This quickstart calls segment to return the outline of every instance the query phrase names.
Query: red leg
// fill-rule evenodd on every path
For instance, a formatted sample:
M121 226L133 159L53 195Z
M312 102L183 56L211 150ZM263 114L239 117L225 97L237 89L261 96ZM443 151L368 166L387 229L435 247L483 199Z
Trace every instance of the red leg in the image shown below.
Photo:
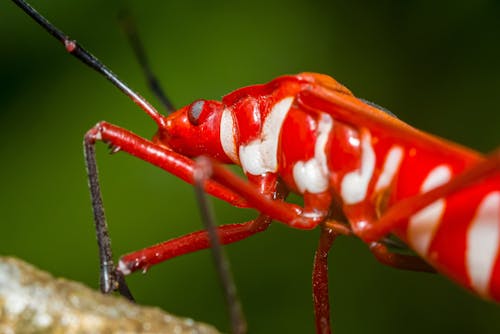
M100 122L85 134L85 143L92 144L99 140L108 143L117 148L163 169L168 172L193 185L194 161L171 150L165 148L138 136L129 131L106 122ZM237 194L216 182L210 180L205 183L205 191L225 201L234 206L241 207L249 207L248 203Z
M210 247L207 231L203 230L179 237L144 249L139 251L122 256L119 262L118 270L125 275L127 275L138 270L145 270L153 265L184 254L190 253ZM260 216L255 220L239 224L224 225L217 228L221 244L230 244L242 240L265 230L269 226L271 219L265 216Z
M411 255L407 255L391 252L384 242L376 241L378 242L371 242L369 245L370 250L375 257L380 263L398 269L425 272L430 272L434 273L435 269L425 262L424 260L417 256ZM324 222L325 227L333 230L336 235L346 235L348 236L353 234L349 226L333 220Z
M128 131L102 121L86 133L84 141L85 155L90 187L93 211L100 258L100 286L102 292L107 293L118 290L129 299L133 299L120 273L116 271L113 262L110 240L103 208L96 163L94 146L96 141L104 141L111 144L114 151L122 150L153 164L169 172L190 183L194 182L193 174L194 164L192 160L137 136ZM204 183L204 189L211 194L224 200L235 206L247 207L247 204L241 197L225 188L216 182L209 180Z
M333 230L327 227L323 227L321 231L321 235L318 247L315 254L312 279L313 283L313 296L316 327L316 333L327 334L331 333L330 324L330 310L328 286L328 253L337 235Z
M292 227L302 229L313 229L325 218L320 215L312 215L304 214L304 209L296 205L282 201L277 201L265 196L252 184L241 178L217 162L211 161L212 173L212 179L241 197L246 200L249 206L255 209L263 214L267 215Z
M385 265L399 269L405 270L425 272L436 273L435 269L428 264L418 256L400 254L391 252L387 247L387 246L380 242L372 242L369 247L371 251L379 262Z

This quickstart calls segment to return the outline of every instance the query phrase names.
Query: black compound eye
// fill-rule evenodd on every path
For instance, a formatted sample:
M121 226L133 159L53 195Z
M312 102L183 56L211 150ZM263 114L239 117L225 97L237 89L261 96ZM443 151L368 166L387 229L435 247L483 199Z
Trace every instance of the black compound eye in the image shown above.
M195 125L199 125L200 116L203 110L205 105L205 101L204 100L200 100L191 104L187 114L188 114L188 118L191 124Z

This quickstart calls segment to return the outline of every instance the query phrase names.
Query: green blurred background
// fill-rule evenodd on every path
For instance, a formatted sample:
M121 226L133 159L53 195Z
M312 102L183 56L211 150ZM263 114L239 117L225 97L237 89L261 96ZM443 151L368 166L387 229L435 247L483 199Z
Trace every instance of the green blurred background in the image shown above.
M332 75L358 95L384 106L412 125L487 153L500 143L500 108L497 101L500 84L500 3L496 1L342 1L204 1L182 0L120 1L49 1L31 0L32 4L52 21L95 54L134 88L156 103L143 82L142 74L114 17L121 8L128 7L135 16L153 67L176 105L181 106L197 98L217 98L241 86L265 82L281 74L314 71ZM82 281L96 289L98 274L97 253L82 153L82 134L99 120L111 121L148 138L155 132L154 123L107 82L75 60L9 1L0 2L0 213L0 254L16 255L56 275ZM330 257L332 316L337 333L500 333L500 307L468 294L441 276L396 271L378 264L360 241L342 237L335 244ZM311 297L311 266L319 231L296 231L276 223L265 233L226 248L230 258L251 333L312 333L314 327ZM109 156L104 145L98 145L98 157L106 209L116 256L202 227L191 187L157 169L124 154ZM173 313L208 322L227 332L228 322L209 251L181 257L151 269L146 275L136 274L127 279L139 302L158 306ZM216 212L220 224L250 220L256 213L215 202Z

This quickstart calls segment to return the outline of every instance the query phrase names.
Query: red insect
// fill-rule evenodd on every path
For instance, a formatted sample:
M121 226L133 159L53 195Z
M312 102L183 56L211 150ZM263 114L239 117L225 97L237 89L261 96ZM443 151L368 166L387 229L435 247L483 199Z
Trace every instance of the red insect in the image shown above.
M253 207L266 216L266 225L270 217L298 229L312 229L321 224L325 229L325 235L352 233L364 240L376 254L389 264L412 269L428 269L418 259L386 254L382 244L376 242L389 233L393 233L410 246L428 263L465 287L484 297L500 300L500 154L499 150L488 157L413 129L401 121L355 97L344 87L328 76L311 73L304 73L294 76L282 76L266 84L242 88L224 97L221 101L198 100L167 117L155 117L160 127L152 143L140 139L126 131L105 123L100 123L88 133L87 138L104 140L192 182L191 169L194 164L184 158L205 155L217 161L212 163L214 183L209 183L205 190L235 205ZM161 255L167 250L165 258L185 252L176 246L190 239L191 247L206 246L191 236L122 257L119 268L125 274L165 260ZM223 244L251 235L251 230L243 234L240 226L229 226L222 229L221 237ZM283 197L290 190L304 196L304 209L272 197ZM250 182L244 182L216 162L240 164ZM219 189L220 184L231 190Z
M105 122L99 123L86 134L85 143L102 263L102 289L107 292L117 289L128 292L122 276L177 256L210 247L207 231L197 232L123 256L115 269L112 262L100 197L94 158L94 142L101 141L161 168L190 183L203 182L205 191L235 206L256 209L260 214L255 220L241 224L226 225L217 228L221 244L227 244L241 240L266 229L273 219L298 229L310 229L321 226L322 234L316 254L313 275L314 306L317 332L326 334L330 330L327 276L327 253L337 235L355 235L367 243L371 251L382 263L398 268L421 271L437 270L481 297L500 301L500 149L486 156L458 145L416 130L375 105L355 97L350 91L330 77L322 74L308 73L280 77L268 83L239 89L225 96L222 101L198 100L167 116L161 115L143 99L127 87L77 44L58 31L54 35L68 46L67 50L102 73L137 103L158 124L158 131L151 142L124 129ZM394 234L417 253L420 257L391 253L382 239L389 234ZM234 175L220 164L237 164L242 167L248 182ZM304 197L304 208L284 201L289 192L295 192ZM191 160L200 155L209 159Z

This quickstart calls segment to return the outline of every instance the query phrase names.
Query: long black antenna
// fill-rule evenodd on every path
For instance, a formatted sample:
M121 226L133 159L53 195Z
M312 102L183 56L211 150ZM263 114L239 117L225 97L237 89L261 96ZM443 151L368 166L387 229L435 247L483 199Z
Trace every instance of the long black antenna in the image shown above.
M112 258L111 245L107 227L99 184L94 146L95 138L87 135L84 142L86 164L95 222L100 255L101 273L100 287L103 292L107 293L117 290L124 296L133 301L133 298L127 286L122 273L116 270ZM195 189L201 212L203 222L208 232L214 260L224 291L230 314L232 331L235 334L246 333L246 323L237 294L234 282L215 227L213 215L210 209L203 186L207 176L196 172ZM48 32L64 45L67 51L79 60L105 77L115 86L128 96L146 112L160 127L164 126L165 118L143 98L131 89L95 57L73 40L53 25L23 0L11 0ZM135 53L150 85L169 113L175 109L162 90L150 68L143 48L131 20L127 22L125 28Z
M49 33L64 45L66 50L72 55L82 62L102 75L112 83L116 87L130 98L146 112L160 127L164 126L165 121L163 117L153 106L121 80L99 60L75 41L71 39L46 19L28 4L21 0L11 0Z
M128 11L123 10L119 15L119 20L132 48L137 60L141 67L147 83L149 87L168 113L171 113L175 111L175 107L167 96L155 74L151 69L146 53L144 50L143 44L139 36L137 27L132 17Z
M94 139L85 137L85 156L93 209L100 259L100 274L101 272L100 285L101 291L107 293L117 290L128 299L133 301L133 298L125 282L123 275L115 270L115 268L112 257L111 244L106 223L99 184L94 148ZM53 25L28 4L21 0L11 0L48 32L64 45L66 50L82 62L102 75L110 81L119 89L128 96L154 119L159 126L163 126L164 118L146 100L132 90L95 57Z

